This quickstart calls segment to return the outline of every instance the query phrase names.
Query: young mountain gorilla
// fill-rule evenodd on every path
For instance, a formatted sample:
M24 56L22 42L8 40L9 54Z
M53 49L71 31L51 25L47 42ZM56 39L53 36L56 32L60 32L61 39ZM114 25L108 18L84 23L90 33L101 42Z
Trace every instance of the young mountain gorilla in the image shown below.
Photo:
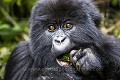
M99 13L94 5L91 1L87 0L40 0L36 5L32 12L30 20L30 41L25 42L20 44L13 52L11 55L6 67L5 80L109 80L120 80L120 40L116 39L106 36L104 36L98 28L100 23L101 17ZM70 60L68 61L63 61L62 58L65 54L70 56Z

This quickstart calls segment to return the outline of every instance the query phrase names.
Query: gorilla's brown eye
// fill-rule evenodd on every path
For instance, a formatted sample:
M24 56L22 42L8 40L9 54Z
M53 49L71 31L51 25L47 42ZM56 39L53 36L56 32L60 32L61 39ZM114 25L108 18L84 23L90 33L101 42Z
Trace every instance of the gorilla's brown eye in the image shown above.
M70 29L74 26L72 24L68 23L64 25L64 28L69 29Z
M57 28L56 27L52 25L47 28L51 31L53 31Z

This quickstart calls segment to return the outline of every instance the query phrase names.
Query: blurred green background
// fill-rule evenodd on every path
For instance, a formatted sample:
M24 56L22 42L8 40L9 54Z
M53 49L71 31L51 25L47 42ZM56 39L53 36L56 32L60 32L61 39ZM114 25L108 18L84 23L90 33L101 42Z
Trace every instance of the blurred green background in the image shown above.
M0 0L0 80L3 80L4 71L6 63L11 52L20 41L30 40L28 35L29 31L29 19L32 7L34 6L37 1L38 0ZM100 10L102 17L103 15L103 20L101 24L101 30L102 30L104 34L108 34L112 36L114 36L120 38L120 0L93 0L95 1L97 5Z

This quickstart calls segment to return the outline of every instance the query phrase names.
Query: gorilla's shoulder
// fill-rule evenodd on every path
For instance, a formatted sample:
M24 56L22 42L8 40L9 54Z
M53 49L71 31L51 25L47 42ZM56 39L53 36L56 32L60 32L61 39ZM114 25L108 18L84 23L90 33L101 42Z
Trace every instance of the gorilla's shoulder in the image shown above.
M8 76L3 79L6 80L16 80L21 77L22 77L22 80L24 78L25 80L25 76L29 74L26 74L30 71L26 69L29 69L30 64L32 64L32 58L30 56L30 52L31 54L29 46L29 41L25 41L27 42L23 42L18 45L13 51L9 58L8 62L6 66L6 71L5 76ZM21 76L18 76L19 75Z
M24 47L28 48L30 44L30 42L28 41L22 41L24 42L20 42L16 47L17 48L22 47L26 48Z
M17 50L23 51L27 50L30 51L30 42L28 41L22 41L24 42L20 42L16 47Z
M30 46L29 41L25 41L20 43L16 46L16 47L12 53L10 57L12 57L12 59L16 58L16 60L21 59L28 57L30 57L31 52L30 48L29 44ZM21 57L21 58L20 59L20 57Z

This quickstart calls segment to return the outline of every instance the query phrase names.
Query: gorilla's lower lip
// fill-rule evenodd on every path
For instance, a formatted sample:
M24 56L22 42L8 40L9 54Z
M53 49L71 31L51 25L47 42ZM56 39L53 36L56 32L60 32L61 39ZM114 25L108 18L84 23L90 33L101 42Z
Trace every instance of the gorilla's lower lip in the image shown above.
M61 66L67 67L71 65L71 62L67 61L63 61L58 59L56 59L58 64Z

